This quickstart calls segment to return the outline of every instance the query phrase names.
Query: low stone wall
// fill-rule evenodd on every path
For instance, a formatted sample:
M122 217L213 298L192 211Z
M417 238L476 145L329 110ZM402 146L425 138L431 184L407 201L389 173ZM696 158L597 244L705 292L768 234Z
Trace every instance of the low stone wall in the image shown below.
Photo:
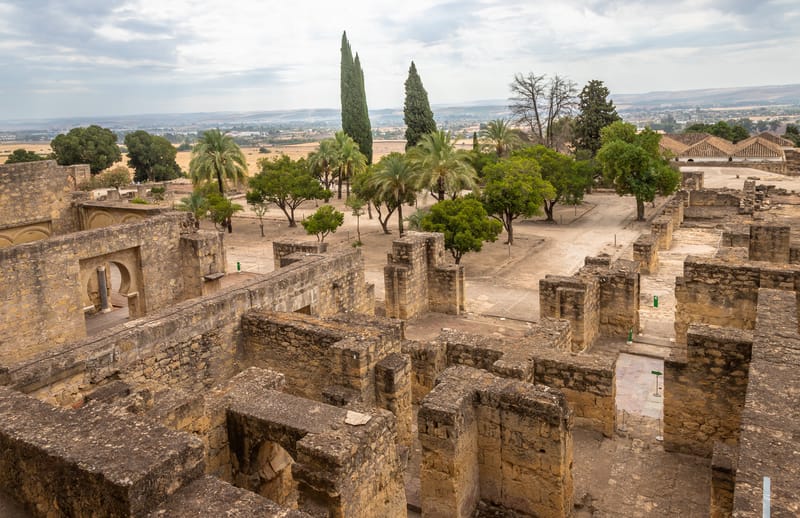
M504 515L565 516L571 515L573 491L572 468L572 417L563 395L556 391L514 380L498 378L486 372L465 367L454 367L441 374L439 383L422 401L418 417L419 438L422 451L420 474L422 516L471 517L481 501L487 502Z
M405 320L410 319L426 311L433 311L451 314L459 314L465 310L464 279L464 270L462 265L448 265L446 261L443 234L408 232L403 237L394 241L392 251L388 256L388 263L384 269L386 316Z
M750 229L749 250L749 259L753 261L765 261L785 264L790 262L790 226L768 225L751 225Z
M237 485L266 496L282 505L294 506L315 516L399 518L407 515L402 469L396 452L392 414L378 410L362 414L270 390L263 390L246 398L234 398L227 410L233 477ZM288 471L278 477L280 471Z
M0 486L39 516L143 516L181 487L203 474L202 442L190 435L176 432L130 416L114 416L103 405L91 405L76 411L59 409L0 386L0 474Z
M657 272L659 263L658 252L659 248L658 241L654 235L650 234L641 234L633 244L633 253L634 261L639 263L640 272L644 274L653 274Z
M787 174L787 165L785 161L771 161L741 160L735 161L709 161L711 162L696 161L685 164L692 167L713 167L734 168L744 168L755 169L780 174Z
M118 202L92 202L84 201L77 205L77 211L79 230L88 230L123 224L131 223L174 211L170 208L148 205L132 204L126 201Z
M279 313L260 310L248 312L242 319L244 361L248 364L282 372L286 379L286 391L294 395L341 406L353 405L380 406L396 413L399 439L407 446L411 446L411 397L410 362L407 356L400 354L403 331L401 323L384 319L350 316L344 320L330 319L325 320L301 314Z
M581 351L589 348L599 334L600 308L598 279L579 276L570 277L562 276L548 275L539 281L540 305L540 318L551 318L568 320L571 324L573 351Z
M681 171L681 188L690 191L699 190L703 189L704 179L704 171Z
M664 362L664 446L666 450L711 457L716 441L735 446L739 443L740 418L747 389L753 336L751 332L735 329L710 327L702 325L693 325L688 329L686 354L675 353Z
M180 303L136 321L135 325L125 325L107 330L93 337L51 349L19 363L10 362L0 368L0 384L7 384L57 404L70 405L82 401L84 396L109 379L121 377L137 384L155 383L189 391L206 389L240 371L238 352L243 346L240 323L243 315L252 309L259 308L288 312L309 308L317 315L330 316L340 312L368 313L375 306L368 294L363 276L363 260L359 251L348 249L323 256L312 256L303 261L212 295Z
M300 257L290 258L287 257L293 254L321 254L327 252L328 244L323 242L302 241L297 240L293 241L273 241L273 247L274 269L276 270L282 267L297 261Z
M466 366L487 371L499 377L508 378L561 389L565 395L568 403L574 414L576 423L612 437L615 427L615 361L604 356L578 355L567 352L566 345L570 342L568 322L546 319L534 327L525 338L512 340L476 335L449 330L443 331L435 341L426 343L405 342L403 350L412 357L412 368L414 383L414 400L417 404L433 389L435 380L446 368L453 366Z

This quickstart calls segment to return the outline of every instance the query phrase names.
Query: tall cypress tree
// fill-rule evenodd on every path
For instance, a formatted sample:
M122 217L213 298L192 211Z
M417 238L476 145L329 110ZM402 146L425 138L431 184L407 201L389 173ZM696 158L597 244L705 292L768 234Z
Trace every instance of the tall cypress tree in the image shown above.
M406 150L416 145L423 135L436 131L436 126L430 106L427 93L419 76L414 62L412 60L409 70L408 77L405 83L404 121L407 127L405 134L406 140Z
M591 80L584 87L579 96L579 114L574 121L574 137L573 142L576 152L584 151L594 158L601 146L600 130L621 118L617 113L612 100L608 99L609 91L600 80Z
M372 163L372 136L365 91L363 73L358 55L353 58L352 50L345 31L342 36L341 53L341 68L340 85L342 125L343 131L357 142L360 150L368 158L368 163Z

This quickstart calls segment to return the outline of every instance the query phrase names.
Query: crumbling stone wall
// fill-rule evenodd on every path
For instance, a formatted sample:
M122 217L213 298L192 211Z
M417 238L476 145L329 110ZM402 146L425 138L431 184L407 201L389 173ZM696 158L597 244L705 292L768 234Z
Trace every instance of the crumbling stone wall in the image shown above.
M243 346L240 323L243 315L255 307L281 311L293 311L310 306L317 315L330 316L339 312L369 312L375 303L368 297L363 277L363 260L359 251L349 249L322 256L315 256L210 296L179 303L140 319L135 326L126 326L108 330L97 336L50 349L29 360L18 362L5 358L3 366L6 374L0 374L0 384L7 384L57 404L70 405L83 400L83 396L110 378L122 377L136 383L155 383L190 391L210 387L240 371L238 352Z
M713 328L703 325L693 325L688 329L686 353L676 351L664 363L664 446L666 450L711 457L715 442L737 445L739 441L740 417L745 400L753 339L752 332L727 328Z
M711 518L728 518L732 515L735 481L737 449L733 446L717 442L714 446L711 464L711 491L710 514Z
M652 234L641 234L633 244L633 253L634 261L639 263L640 272L646 274L655 274L658 270L659 261L658 254L659 246L658 239Z
M388 254L388 263L384 268L386 317L407 320L427 311L453 314L459 314L465 310L464 279L464 270L462 265L450 265L446 263L444 243L444 235L435 233L407 232L404 237L393 241L392 253Z
M597 431L609 437L613 435L615 424L615 360L605 356L569 354L569 327L567 321L546 319L534 327L523 339L503 339L463 333L451 330L443 331L435 341L427 343L406 342L403 350L412 357L414 388L414 400L417 404L433 389L435 379L448 367L459 365L485 370L497 376L560 389L564 394L578 424Z
M392 415L380 410L364 413L355 412L271 390L262 390L245 397L234 397L227 410L227 420L232 458L233 477L237 485L266 495L280 504L297 507L311 514L338 518L355 517L406 517L406 505L402 470L396 450ZM269 484L274 477L271 452L278 446L288 455L278 468L289 469L287 484ZM287 486L297 490L286 491Z
M288 258L288 256L298 253L303 254L321 254L327 252L327 243L321 242L301 241L295 240L293 241L273 241L273 248L274 270L276 270L282 267L297 261L300 257Z
M704 171L681 171L681 188L690 191L703 189L704 177Z
M79 230L88 230L110 226L136 222L151 217L171 212L171 208L148 205L132 204L126 201L116 203L83 201L77 205L77 215L79 223Z
M704 189L700 190L689 191L689 206L684 209L684 214L687 219L710 219L725 218L740 213L740 207L747 204L743 201L747 196L743 191L730 189Z
M89 265L94 258L110 257L123 251L131 252L134 258L126 268L133 277L138 300L136 306L139 315L159 310L186 298L186 280L180 268L192 259L182 257L181 239L187 230L188 215L180 213L172 213L129 225L75 233L0 250L0 262L5 266L0 273L0 299L7 301L0 317L0 349L5 357L20 358L43 349L85 337L84 308L90 300L86 294L90 277L96 274Z
M514 380L495 377L487 372L465 367L452 367L440 376L439 383L422 401L418 417L419 438L422 451L420 474L422 511L424 516L471 517L481 501L488 503L499 512L538 516L567 516L571 514L573 489L572 472L572 417L563 395L555 390Z
M598 336L619 337L626 336L630 329L638 329L638 316L640 287L639 280L640 267L638 261L617 260L612 263L608 256L586 257L585 265L578 273L571 277L548 275L540 281L540 314L542 318L559 318L569 320L572 330L573 351L581 351L591 346Z
M270 312L260 310L247 313L242 320L244 340L244 359L247 364L281 371L286 378L286 391L299 396L341 406L354 405L378 406L394 412L398 422L398 437L404 445L411 445L411 398L410 361L407 356L400 354L403 335L402 323L352 315L343 319L320 319L307 315Z
M67 166L58 166L54 160L16 164L0 165L0 214L3 214L3 222L0 226L0 248L65 234L79 230L76 210L73 203L88 196L84 193L74 193L77 183L89 178L89 165Z
M101 405L91 405L76 411L59 409L0 386L0 486L38 516L143 516L185 484L201 476L203 471L202 444L198 439L130 416L113 416Z
M790 227L786 226L772 225L762 225L750 225L749 254L749 259L755 261L766 261L776 263L790 263Z

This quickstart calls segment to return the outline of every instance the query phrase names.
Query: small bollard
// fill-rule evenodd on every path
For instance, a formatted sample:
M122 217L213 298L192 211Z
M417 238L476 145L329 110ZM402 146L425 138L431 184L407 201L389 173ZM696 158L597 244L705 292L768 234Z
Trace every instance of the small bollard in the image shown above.
M632 327L629 331L628 335L627 342L628 345L632 344L633 340L633 331Z
M241 270L241 266L239 261L236 262L237 272L240 272Z
M654 308L658 308L659 304L659 300L657 295L654 295L653 302Z

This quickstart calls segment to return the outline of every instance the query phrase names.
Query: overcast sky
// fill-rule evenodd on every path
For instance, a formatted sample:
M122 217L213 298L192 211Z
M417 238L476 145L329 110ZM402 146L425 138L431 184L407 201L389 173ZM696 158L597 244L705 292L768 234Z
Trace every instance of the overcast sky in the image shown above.
M398 1L372 0L343 1L269 0L0 0L0 119L209 111L236 111L339 107L339 50L342 31L346 28L353 50L362 57L369 108L401 107L409 62L414 59L433 105L508 98L508 85L516 72L566 75L581 86L591 79L603 80L613 94L700 88L800 83L800 0L527 0Z

